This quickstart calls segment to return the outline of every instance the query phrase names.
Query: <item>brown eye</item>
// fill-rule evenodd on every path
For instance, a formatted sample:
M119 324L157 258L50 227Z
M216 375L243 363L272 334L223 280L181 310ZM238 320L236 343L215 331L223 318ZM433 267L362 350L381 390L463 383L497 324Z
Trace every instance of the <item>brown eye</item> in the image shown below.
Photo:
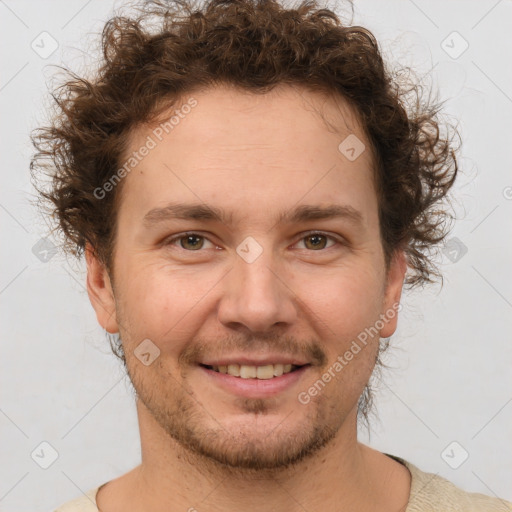
M314 251L320 251L327 248L326 244L329 239L334 242L334 246L338 240L332 237L322 233L318 233L314 232L306 235L301 240L301 242L304 241L305 248Z
M166 240L163 244L166 247L181 249L190 252L198 252L205 247L205 242L214 245L206 237L198 233L189 232L191 233L183 233L179 235L174 236Z
M323 235L319 234L312 234L314 235L309 235L303 239L310 241L310 244L306 243L305 245L309 248L314 249L324 249L326 244L326 239L328 238Z
M199 235L191 234L190 235L186 235L179 238L180 242L180 246L184 249L191 250L197 250L202 248L204 244L204 237Z

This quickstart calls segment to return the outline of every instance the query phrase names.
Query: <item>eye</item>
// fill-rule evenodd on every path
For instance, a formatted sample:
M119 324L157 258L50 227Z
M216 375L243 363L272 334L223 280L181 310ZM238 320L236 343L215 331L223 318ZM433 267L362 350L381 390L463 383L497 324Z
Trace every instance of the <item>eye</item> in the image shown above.
M322 250L326 248L326 241L329 239L337 243L341 242L332 236L325 234L321 232L310 232L305 235L301 238L300 242L307 241L305 244L306 248L314 251L318 251Z
M204 242L209 240L205 237L197 233L189 232L191 233L184 233L170 238L163 242L165 246L174 245L175 242L180 241L180 248L186 250L190 252L198 251L204 247Z

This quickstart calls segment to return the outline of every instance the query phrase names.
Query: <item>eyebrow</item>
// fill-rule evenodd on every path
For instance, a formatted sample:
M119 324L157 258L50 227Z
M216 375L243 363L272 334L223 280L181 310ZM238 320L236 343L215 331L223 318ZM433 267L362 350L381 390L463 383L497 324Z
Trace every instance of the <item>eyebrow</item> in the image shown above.
M155 208L146 213L143 219L143 224L148 228L156 224L166 221L175 219L186 220L199 220L214 221L226 224L232 224L233 212L228 213L223 209L199 203L184 204L186 203L171 203L163 207ZM358 210L348 205L330 204L328 205L301 205L291 210L284 211L279 213L276 219L276 224L291 224L305 222L313 220L323 220L337 218L343 218L355 224L363 224L363 216Z

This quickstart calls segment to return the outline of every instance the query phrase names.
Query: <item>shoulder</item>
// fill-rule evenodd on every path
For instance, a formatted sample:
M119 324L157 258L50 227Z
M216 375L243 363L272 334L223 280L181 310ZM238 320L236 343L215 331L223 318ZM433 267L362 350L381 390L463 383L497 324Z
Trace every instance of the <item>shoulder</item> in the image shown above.
M483 494L464 491L446 479L436 474L425 472L406 460L393 456L397 460L405 465L411 473L411 488L408 506L405 512L423 512L437 510L442 510L446 512L458 511L463 512L512 512L512 503L501 498L488 496Z
M54 512L99 512L96 503L96 496L98 491L101 486L90 490L86 493L80 497L73 500L67 502L58 507Z

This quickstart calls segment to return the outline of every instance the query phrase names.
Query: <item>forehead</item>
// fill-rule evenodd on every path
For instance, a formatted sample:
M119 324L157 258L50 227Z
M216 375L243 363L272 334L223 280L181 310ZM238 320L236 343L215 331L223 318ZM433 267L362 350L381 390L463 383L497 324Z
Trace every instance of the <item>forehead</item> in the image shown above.
M267 93L256 93L228 85L212 87L182 96L151 124L139 126L131 132L130 147L137 146L150 131L155 133L155 138L169 140L179 138L181 142L200 143L207 144L212 141L216 143L220 138L227 148L231 140L235 144L247 143L248 147L252 145L277 143L288 143L292 146L297 146L299 142L315 139L314 143L317 147L330 146L350 135L356 135L361 139L365 138L358 114L349 102L339 95L330 95L293 85L280 84ZM371 158L369 153L362 156ZM322 145L320 137L325 140ZM307 151L309 144L303 148Z
M224 205L229 212L230 203L248 217L263 207L274 205L281 211L288 200L295 205L303 197L310 202L340 202L340 193L347 198L351 196L354 208L364 207L373 188L372 155L356 113L345 100L295 87L280 86L266 94L257 94L225 86L207 89L185 96L154 123L137 127L131 134L125 160L145 146L152 146L133 168L123 185L123 203L140 211L172 201L177 198Z

